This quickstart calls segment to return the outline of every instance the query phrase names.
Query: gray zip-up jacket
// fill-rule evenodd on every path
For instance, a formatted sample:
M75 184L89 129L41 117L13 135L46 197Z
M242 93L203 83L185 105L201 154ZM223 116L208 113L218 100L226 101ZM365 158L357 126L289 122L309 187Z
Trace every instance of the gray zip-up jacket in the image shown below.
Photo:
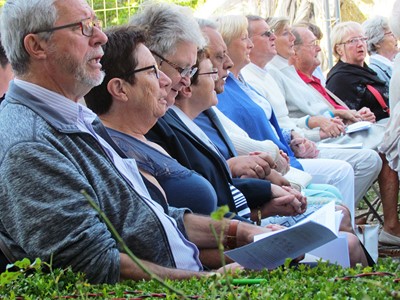
M162 224L148 205L123 178L104 152L100 144L89 134L80 132L75 124L68 123L59 112L51 109L40 100L12 83L0 109L0 239L7 248L9 259L19 260L25 257L32 259L39 257L48 262L53 254L53 267L64 267L71 265L74 271L86 272L88 280L95 283L114 283L119 280L120 264L118 245L105 225L80 191L85 189L106 214L132 251L140 258L168 267L176 267ZM184 234L183 216L184 210L169 208L170 214L178 222L178 226ZM93 122L93 128L103 126L98 119Z

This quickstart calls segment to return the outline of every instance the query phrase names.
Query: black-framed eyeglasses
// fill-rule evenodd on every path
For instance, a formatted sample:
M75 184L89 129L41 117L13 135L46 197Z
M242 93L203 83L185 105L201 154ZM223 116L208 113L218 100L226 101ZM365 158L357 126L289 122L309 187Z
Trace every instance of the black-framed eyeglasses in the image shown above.
M360 40L362 43L366 43L368 40L368 38L366 37L356 37L358 38L353 38L344 42L337 44L340 45L345 44L356 45Z
M54 31L72 27L79 26L80 26L82 34L83 35L89 37L93 36L93 32L95 27L99 29L100 30L102 30L102 21L97 19L97 18L92 19L94 18L89 17L89 18L81 20L80 22L73 23L55 27L43 30L40 30L32 33L36 34L44 32L52 32Z
M191 67L182 68L178 66L178 65L174 63L169 61L157 53L153 51L151 51L152 54L156 56L161 60L160 63L160 67L164 61L177 71L178 71L181 77L184 77L189 76L189 78L192 78L195 73L197 72L198 68L196 67L193 68Z
M153 69L156 77L158 80L160 77L160 73L158 68L157 65L153 65L149 66L138 69L132 70L124 75L128 77L138 72L140 72L148 70Z
M210 75L210 76L215 82L218 78L218 69L216 68L212 68L212 71L208 72L198 73L197 76L204 75Z

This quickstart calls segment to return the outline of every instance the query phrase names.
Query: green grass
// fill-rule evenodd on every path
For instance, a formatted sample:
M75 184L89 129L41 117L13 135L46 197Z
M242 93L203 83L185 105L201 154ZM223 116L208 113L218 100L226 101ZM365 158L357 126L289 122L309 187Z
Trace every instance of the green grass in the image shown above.
M232 295L227 285L223 281L224 277L211 276L207 278L176 281L167 281L167 283L184 292L189 298L214 299L316 299L387 299L393 297L400 297L400 284L395 280L399 274L399 263L391 259L380 259L378 264L374 269L366 268L344 269L338 266L320 263L314 269L303 266L297 268L289 267L282 267L275 270L255 272L244 271L233 275L233 277L244 278L262 278L267 280L263 283L245 286L234 286ZM57 269L47 273L43 272L40 261L31 268L27 261L17 277L10 276L1 275L0 298L7 299L67 299L71 297L79 299L109 299L114 298L156 299L160 298L173 299L179 298L155 281L141 282L126 281L115 285L93 285L88 283L82 274L75 274L69 269L65 270ZM352 276L373 271L380 272L388 272L394 275L377 276L377 275L351 278L347 280L339 279L348 276Z

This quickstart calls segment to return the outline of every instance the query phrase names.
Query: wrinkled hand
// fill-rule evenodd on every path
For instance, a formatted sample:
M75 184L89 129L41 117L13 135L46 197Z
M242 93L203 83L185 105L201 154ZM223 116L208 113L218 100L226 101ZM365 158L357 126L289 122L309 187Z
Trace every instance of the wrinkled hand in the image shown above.
M285 178L278 172L275 170L271 170L271 172L267 177L266 175L266 179L270 181L270 182L279 186L290 186L290 182Z
M321 139L324 139L330 137L337 137L341 135L343 133L345 133L345 126L342 120L338 118L327 118L321 117L320 120L319 124L320 130L320 135Z
M272 169L276 169L277 166L272 157L269 153L261 151L252 151L254 152L249 152L248 156L257 156L267 161Z
M363 121L368 121L374 123L376 122L376 118L374 114L369 108L365 107L362 107L358 112L361 116Z
M334 112L335 116L339 117L339 118L343 119L346 124L350 124L362 121L363 118L362 117L357 111L353 110L335 110Z
M293 188L289 186L282 186L283 189L292 194L301 202L302 206L301 205L301 210L300 214L304 213L306 211L307 207L307 198L301 194L302 193Z
M249 178L256 178L263 179L270 174L272 168L277 167L272 158L268 153L262 152L257 152L257 154L239 156L231 158L227 161L229 167L232 173L232 177Z
M265 226L265 228L270 229L272 231L278 231L286 228L286 227L281 225L275 224L269 224Z
M280 154L278 158L275 163L276 163L276 167L275 170L281 174L284 175L290 170L290 160L287 154L281 150L280 149Z
M291 139L290 146L291 148L294 153L295 156L299 158L314 158L318 156L319 152L315 143L305 138L296 138L292 140Z
M261 207L261 214L262 218L277 215L290 216L294 216L302 213L305 211L304 208L306 204L306 198L290 187L280 187L276 185L272 184L271 186L272 194L272 199L267 203ZM257 212L252 211L252 215L251 220L258 220Z
M225 271L231 275L237 272L237 271L244 270L244 267L242 266L238 263L234 262L235 263L232 263L225 265L225 269L223 266L215 271L220 274L225 274ZM212 272L207 276L215 275L216 274Z

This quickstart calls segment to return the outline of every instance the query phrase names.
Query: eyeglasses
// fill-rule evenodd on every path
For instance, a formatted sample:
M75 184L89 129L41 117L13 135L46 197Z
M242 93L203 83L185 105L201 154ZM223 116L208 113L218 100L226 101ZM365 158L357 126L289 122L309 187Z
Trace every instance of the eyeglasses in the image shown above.
M320 46L320 40L317 39L308 44L303 44L303 46L314 47Z
M276 32L275 31L274 29L269 29L271 30L268 30L260 34L260 36L264 36L268 38L272 37L270 36L272 35Z
M62 29L78 26L80 26L82 34L83 35L89 37L93 36L94 27L99 28L97 29L102 30L102 21L97 19L97 18L93 19L90 17L79 22L64 25L47 29L34 32L34 34L36 34L44 32L50 32Z
M153 65L145 67L138 69L136 69L125 74L126 77L128 77L134 74L135 73L144 71L148 70L153 69L156 77L158 80L160 77L160 72L157 66L158 65Z
M198 68L196 67L193 68L191 67L182 68L180 67L176 64L169 61L157 53L153 51L151 51L151 53L161 59L160 64L161 67L163 60L173 68L179 72L181 77L184 77L189 76L189 78L192 78L195 73L197 72Z
M197 76L204 75L210 75L210 76L215 82L218 78L218 69L216 68L212 68L212 71L210 72L198 73Z
M344 42L340 43L337 44L340 45L345 44L356 45L360 40L362 43L366 43L368 39L367 37L357 37L359 38L354 38Z
M392 31L390 31L385 33L384 32L384 36L390 35L389 36L395 37L395 36Z

